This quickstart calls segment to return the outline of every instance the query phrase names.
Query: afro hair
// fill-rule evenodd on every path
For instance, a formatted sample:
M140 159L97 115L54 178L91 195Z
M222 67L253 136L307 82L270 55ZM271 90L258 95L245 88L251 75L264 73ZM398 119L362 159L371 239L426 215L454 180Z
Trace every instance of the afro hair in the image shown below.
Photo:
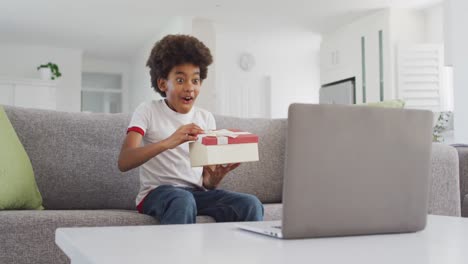
M200 68L200 77L202 81L207 78L208 67L213 61L210 51L203 43L193 36L185 35L168 35L156 42L147 61L146 66L150 68L151 84L155 91L159 93L162 97L166 97L166 93L160 90L158 86L158 80L162 78L167 79L170 72L175 66L188 63L192 64Z

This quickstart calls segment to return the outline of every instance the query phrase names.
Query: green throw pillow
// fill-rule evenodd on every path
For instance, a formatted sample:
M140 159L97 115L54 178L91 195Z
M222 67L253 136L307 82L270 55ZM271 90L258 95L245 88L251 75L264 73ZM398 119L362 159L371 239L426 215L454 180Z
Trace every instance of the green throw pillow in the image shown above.
M378 102L373 102L362 104L363 105L371 106L375 107L392 108L404 108L405 104L405 102L401 100L397 99L393 100L389 100Z
M17 209L43 209L42 204L42 198L36 183L34 174L30 160L6 114L2 106L0 106L0 210Z

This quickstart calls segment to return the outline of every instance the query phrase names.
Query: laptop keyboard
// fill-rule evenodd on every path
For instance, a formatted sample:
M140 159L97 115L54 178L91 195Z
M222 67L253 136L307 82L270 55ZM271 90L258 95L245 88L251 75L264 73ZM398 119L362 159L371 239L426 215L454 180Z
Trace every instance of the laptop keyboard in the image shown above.
M272 226L273 228L282 229L282 226Z

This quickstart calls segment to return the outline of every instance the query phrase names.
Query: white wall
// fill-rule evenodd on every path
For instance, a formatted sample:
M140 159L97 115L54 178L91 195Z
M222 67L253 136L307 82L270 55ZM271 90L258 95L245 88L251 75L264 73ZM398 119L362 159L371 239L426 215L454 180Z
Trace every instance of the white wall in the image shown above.
M448 65L447 50L445 43L445 38L447 27L445 21L445 10L444 5L448 2L445 1L423 10L425 21L425 43L444 45L442 46L445 47L444 54L444 66ZM443 102L441 111L453 111L453 69L450 67L445 67L442 75L444 84L442 88L445 89L442 94L444 94Z
M407 9L390 9L390 28L392 35L391 37L394 42L393 45L404 44L417 44L426 43L426 38L425 13L422 11Z
M283 118L287 117L287 108L291 102L318 102L318 92L320 84L319 63L319 53L321 37L315 33L302 31L280 30L263 31L244 28L229 27L225 25L216 25L216 50L215 59L216 63L217 113L227 115L245 117L262 117ZM248 72L242 70L239 66L239 57L245 51L255 56L255 67Z
M129 95L128 90L130 80L130 76L131 68L129 62L112 60L106 59L100 59L84 56L82 63L82 72L108 73L116 74L120 74L122 77L122 112L129 112L129 104L128 100Z
M379 101L380 90L379 81L379 31L383 30L384 48L384 66L385 72L384 77L385 93L384 98L393 98L393 83L391 78L390 41L390 10L383 10L362 18L344 26L334 32L324 35L321 47L321 78L322 84L330 83L349 78L355 77L356 83L356 103L363 103L362 72L361 37L365 36L366 91L366 102ZM336 55L335 64L331 64L331 57L334 51Z
M391 99L396 98L396 52L398 45L421 43L425 42L426 29L424 12L405 9L387 9L379 11L348 24L333 32L324 35L321 47L321 78L322 84L330 83L353 77L356 77L356 103L362 103L363 101L361 37L365 37L366 94L366 102L380 101L379 48L378 31L383 30L383 59L384 81L384 99Z
M444 41L445 55L444 53L445 61L445 65L449 67L453 66L452 56L452 49L453 35L452 30L453 32L453 26L452 26L455 22L455 20L452 15L452 10L451 4L452 0L445 0L443 3L443 15L444 19L443 24L444 37Z
M425 42L429 43L438 44L444 44L444 14L443 3L441 3L423 10L425 23Z
M59 67L62 77L57 80L56 92L57 102L57 110L76 112L80 111L81 105L81 78L82 56L82 51L77 49L58 48L52 47L19 45L13 44L3 45L0 45L0 76L10 78L31 78L38 79L39 77L36 67L42 64L50 62L56 63Z
M419 11L406 9L391 9L390 12L390 66L390 82L392 85L392 98L398 98L398 81L397 74L398 76L397 61L397 51L399 46L406 46L416 44L421 44L426 42L425 38L426 36L425 16L423 11Z
M287 116L287 108L291 102L318 102L319 77L319 52L321 37L316 33L300 31L251 31L245 28L241 29L224 25L215 24L211 21L197 18L185 17L178 17L170 20L164 30L156 34L139 50L135 53L135 57L130 66L129 105L130 113L142 102L161 98L151 87L149 70L145 65L151 50L156 41L168 34L192 34L206 44L211 51L215 62L209 67L208 76L202 86L202 91L196 105L215 113L235 116L250 117L271 117L278 118ZM256 67L250 72L243 72L238 65L239 54L247 51L251 53L256 57Z
M214 58L213 64L208 67L208 77L203 81L201 91L197 99L196 105L207 110L211 112L216 112L217 109L216 106L217 95L216 90L216 60L215 56L216 52L216 37L215 26L212 21L198 18L194 18L192 26L192 35L197 38L201 41L210 49L211 53Z
M149 73L149 68L146 67L146 63L151 51L151 50L156 42L168 34L191 34L192 30L192 17L176 17L170 20L161 32L155 32L155 36L149 36L148 40L139 50L135 52L135 56L131 63L130 82L128 101L129 103L129 112L133 112L136 107L143 102L161 98L159 94L155 92L151 86L151 83Z
M451 53L451 61L453 64L454 86L454 124L455 142L468 144L468 73L468 51L466 47L468 47L468 34L466 34L466 28L468 24L468 16L466 12L468 9L468 1L464 0L445 0L449 2L448 6L449 8L447 17L445 21L451 32L451 37L446 45L448 45Z

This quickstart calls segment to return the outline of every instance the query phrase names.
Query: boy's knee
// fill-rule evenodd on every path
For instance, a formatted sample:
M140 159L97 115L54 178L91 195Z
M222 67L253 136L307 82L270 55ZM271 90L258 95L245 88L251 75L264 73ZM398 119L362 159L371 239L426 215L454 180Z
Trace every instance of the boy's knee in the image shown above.
M256 196L248 194L246 194L242 200L243 205L244 203L244 208L246 208L247 213L245 221L259 221L263 220L264 212L263 204L261 202Z
M248 194L245 194L243 198L243 203L250 206L254 206L257 207L262 205L262 204L258 198L256 196Z
M179 191L178 193L173 196L171 200L167 205L168 207L172 207L175 209L187 211L192 211L196 213L196 202L193 196L190 192L183 191Z
M183 190L173 189L168 197L166 197L161 208L161 210L158 215L158 220L159 218L161 224L188 224L196 222L197 209L195 200L193 196L190 192Z
M249 195L249 201L248 203L249 205L257 210L261 211L261 212L263 216L263 205L261 201L255 196L253 195Z

